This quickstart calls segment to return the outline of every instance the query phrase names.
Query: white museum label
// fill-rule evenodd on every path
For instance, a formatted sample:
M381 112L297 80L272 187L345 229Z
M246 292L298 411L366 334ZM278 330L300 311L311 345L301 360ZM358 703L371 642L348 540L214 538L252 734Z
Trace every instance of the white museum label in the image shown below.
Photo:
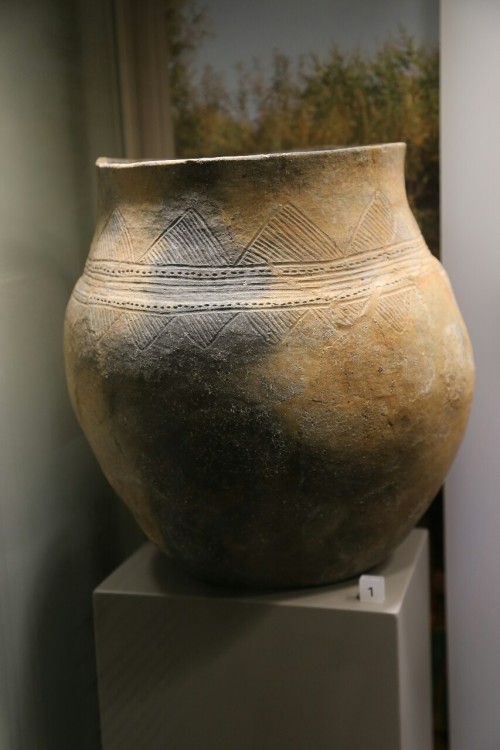
M361 602L368 603L383 603L385 600L385 578L382 576L361 575L359 579L359 597Z

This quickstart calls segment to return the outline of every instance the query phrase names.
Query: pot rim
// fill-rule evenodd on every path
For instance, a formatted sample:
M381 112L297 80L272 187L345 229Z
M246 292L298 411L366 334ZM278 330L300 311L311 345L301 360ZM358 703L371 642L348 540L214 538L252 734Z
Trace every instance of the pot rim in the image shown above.
M96 166L100 169L106 168L119 169L127 169L148 166L163 166L184 164L203 163L237 162L244 161L269 160L286 157L292 159L298 159L311 156L335 154L339 155L349 152L357 153L390 150L406 150L406 142L394 142L392 143L374 144L358 146L348 146L328 147L317 149L276 152L257 154L192 158L178 159L135 159L104 157L99 157L96 161Z

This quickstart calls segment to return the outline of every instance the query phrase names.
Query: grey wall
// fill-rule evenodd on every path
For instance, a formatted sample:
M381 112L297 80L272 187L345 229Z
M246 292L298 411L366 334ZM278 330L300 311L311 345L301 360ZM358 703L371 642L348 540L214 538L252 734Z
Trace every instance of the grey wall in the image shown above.
M442 0L442 195L443 259L450 275L473 342L477 369L476 393L470 425L459 455L445 488L447 569L450 719L452 750L497 750L500 746L500 451L500 46L500 3L495 0Z
M109 65L112 55L105 39L107 2L83 2L84 18L80 23L77 4L66 0L2 0L0 7L0 675L0 747L4 750L74 750L98 747L98 736L91 613L91 590L133 543L126 524L90 453L71 412L66 394L61 345L65 304L85 258L93 224L93 175L89 167L99 150L119 156L120 145ZM94 26L90 53L82 58L81 32Z

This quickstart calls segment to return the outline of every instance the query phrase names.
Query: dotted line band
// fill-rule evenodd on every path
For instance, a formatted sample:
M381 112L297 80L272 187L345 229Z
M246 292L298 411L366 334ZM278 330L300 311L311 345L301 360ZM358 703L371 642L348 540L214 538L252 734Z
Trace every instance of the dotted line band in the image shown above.
M329 307L342 302L371 296L373 289L371 285L366 287L329 298L319 296L303 299L284 302L275 302L271 300L238 302L233 301L226 303L202 303L197 305L181 303L170 304L166 303L148 303L107 297L89 293L80 288L75 289L74 296L80 303L88 305L92 304L160 313L165 312L174 312L179 313L238 310L267 309L284 309L306 307ZM383 286L384 290L396 286L400 289L411 288L413 284L404 280L397 279L386 282ZM380 284L377 288L381 289Z
M211 267L204 268L188 266L182 267L168 266L164 268L159 266L147 267L135 267L124 263L117 267L109 266L115 261L97 260L88 259L86 266L87 271L98 272L108 276L135 276L205 278L211 279L222 277L263 276L274 276L273 269L278 271L279 275L300 276L306 276L311 273L323 273L330 269L354 269L366 264L371 256L376 261L382 256L389 257L427 250L423 238L419 238L397 245L373 250L358 256L354 259L345 258L338 260L327 261L319 265L300 264L296 267L289 264L283 264L277 263L255 267L234 267L229 265L215 270Z
M233 293L236 297L243 290L251 294L264 293L291 293L292 288L297 293L311 287L335 293L343 288L374 281L374 277L390 276L397 268L399 275L415 276L422 272L423 259L414 254L399 258L397 264L394 260L386 259L374 265L365 264L354 272L343 271L339 273L325 272L319 278L309 274L297 275L293 280L293 288L290 278L279 273L262 278L247 278L244 282L226 277L214 279L207 276L202 279L171 278L114 278L97 274L89 270L84 274L83 281L90 287L119 291L128 285L132 293L140 292L144 293L161 294L197 293L222 294L226 295Z

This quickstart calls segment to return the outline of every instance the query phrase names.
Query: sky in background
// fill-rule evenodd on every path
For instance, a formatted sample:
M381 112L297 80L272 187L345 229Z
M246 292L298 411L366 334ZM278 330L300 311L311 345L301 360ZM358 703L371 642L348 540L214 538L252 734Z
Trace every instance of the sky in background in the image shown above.
M235 65L239 62L249 65L257 57L266 69L276 49L294 59L313 51L323 57L335 43L344 52L359 48L370 55L390 36L397 36L399 27L403 26L417 41L437 45L439 36L439 0L246 0L200 0L200 5L205 7L213 36L204 41L197 54L197 67L200 72L205 65L211 65L216 71L223 73L227 84L231 87L236 83Z

